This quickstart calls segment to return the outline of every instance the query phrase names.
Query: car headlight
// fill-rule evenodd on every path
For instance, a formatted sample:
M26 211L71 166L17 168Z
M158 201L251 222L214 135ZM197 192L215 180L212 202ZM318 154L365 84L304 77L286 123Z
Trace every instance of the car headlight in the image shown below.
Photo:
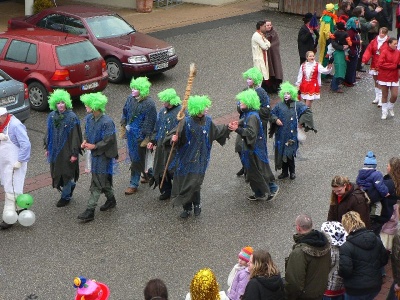
M128 62L133 64L136 63L144 63L148 61L146 57L147 56L141 55L137 56L133 56L128 58Z
M176 53L174 48L172 47L168 49L168 56L174 56L175 54Z

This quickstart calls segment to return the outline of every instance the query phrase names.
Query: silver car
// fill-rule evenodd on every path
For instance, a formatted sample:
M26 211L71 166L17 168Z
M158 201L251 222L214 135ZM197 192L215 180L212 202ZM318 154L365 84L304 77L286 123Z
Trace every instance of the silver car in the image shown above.
M0 68L0 107L7 107L8 112L14 115L22 122L29 118L30 111L30 107L28 90L27 85L19 81L15 80L2 70Z

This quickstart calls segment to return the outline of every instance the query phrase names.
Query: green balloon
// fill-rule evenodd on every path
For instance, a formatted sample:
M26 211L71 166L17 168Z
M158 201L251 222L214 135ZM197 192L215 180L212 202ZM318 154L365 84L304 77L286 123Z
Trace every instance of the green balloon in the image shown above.
M20 207L22 208L29 209L32 205L34 201L32 196L29 194L21 194L17 197L16 202L16 204Z

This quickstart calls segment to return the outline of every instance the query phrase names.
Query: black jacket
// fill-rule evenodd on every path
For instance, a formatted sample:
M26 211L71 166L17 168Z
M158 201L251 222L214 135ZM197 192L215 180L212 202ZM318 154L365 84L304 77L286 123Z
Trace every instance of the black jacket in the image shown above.
M284 300L284 290L282 278L278 275L270 277L266 277L260 276L252 278L248 283L245 290L242 300L266 300L264 299L273 300Z
M309 51L313 51L317 46L319 37L319 33L317 30L313 30L316 36L315 42L307 26L304 24L300 29L298 33L298 49L300 58L306 58L306 52Z
M380 291L382 283L382 279L381 268L387 264L388 260L388 254L381 241L372 231L363 228L350 233L347 238L345 243L341 246L339 251L340 255L339 262L339 276L343 277L346 293L354 296L367 294Z

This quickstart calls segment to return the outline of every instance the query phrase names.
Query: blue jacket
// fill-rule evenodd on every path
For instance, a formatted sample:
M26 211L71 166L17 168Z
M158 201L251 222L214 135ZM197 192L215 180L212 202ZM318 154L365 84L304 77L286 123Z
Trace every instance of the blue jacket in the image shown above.
M375 169L371 168L364 168L360 170L356 180L357 185L368 194L370 200L374 203L378 202L384 197L388 194L388 187L384 183L383 174Z

